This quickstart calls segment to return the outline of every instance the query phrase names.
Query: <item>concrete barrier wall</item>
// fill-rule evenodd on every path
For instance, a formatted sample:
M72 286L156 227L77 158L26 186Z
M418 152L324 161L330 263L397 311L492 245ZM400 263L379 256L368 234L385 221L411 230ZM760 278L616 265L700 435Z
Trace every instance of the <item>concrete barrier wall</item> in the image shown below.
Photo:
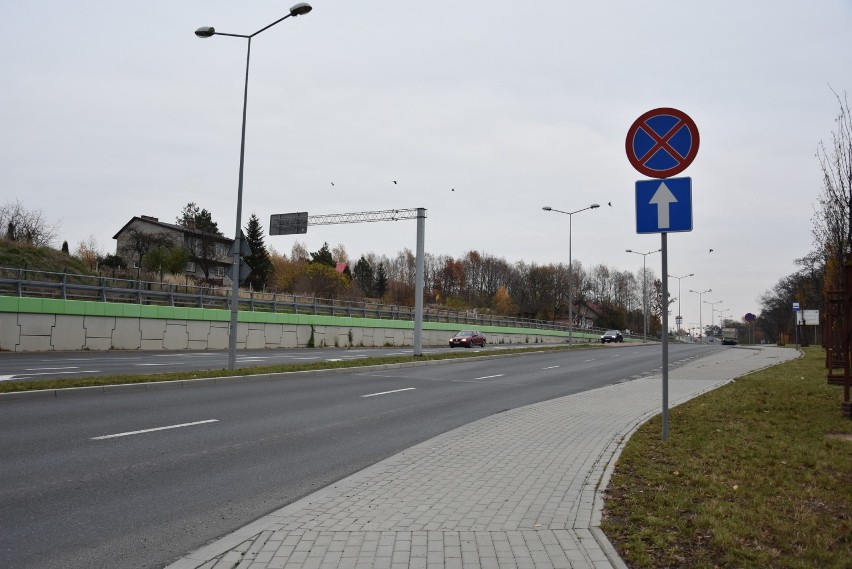
M0 351L133 350L188 350L227 349L230 317L228 310L139 305L51 299L0 297ZM237 349L316 347L356 347L413 346L414 322L408 321L254 312L239 312ZM490 326L480 328L490 344L563 343L567 342L567 332ZM457 331L470 326L448 323L425 322L423 326L422 346L444 346ZM575 331L575 341L598 339Z

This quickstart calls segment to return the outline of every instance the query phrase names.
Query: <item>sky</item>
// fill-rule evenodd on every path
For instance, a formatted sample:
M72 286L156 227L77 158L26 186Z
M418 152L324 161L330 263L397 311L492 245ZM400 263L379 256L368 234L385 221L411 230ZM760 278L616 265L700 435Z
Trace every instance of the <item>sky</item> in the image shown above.
M820 141L829 141L839 108L835 94L852 90L852 0L775 0L695 2L664 0L589 2L542 0L536 3L491 1L314 0L312 13L283 21L252 39L247 113L242 227L253 212L268 229L270 214L306 211L311 215L426 207L425 251L458 258L473 249L513 262L568 263L570 217L541 209L579 210L595 202L603 206L571 216L571 256L588 268L600 264L620 270L661 272L661 254L633 255L661 248L660 234L636 234L635 183L649 179L631 167L624 148L628 129L641 114L660 107L678 108L695 121L701 143L694 162L680 175L692 178L693 230L667 234L668 274L694 276L668 282L687 327L760 311L759 296L797 268L793 262L813 249L811 228L822 180L816 154ZM225 235L234 236L247 40L226 36L198 39L193 32L204 25L225 33L252 34L288 13L290 4L269 1L181 0L115 1L0 0L0 74L0 203L17 200L60 224L56 244L94 240L104 252L114 252L113 235L134 216L146 214L171 223L189 201L209 210ZM288 255L296 238L311 251L343 243L353 261L366 252L390 256L416 245L416 222L406 221L310 227L306 235L267 237L267 245Z

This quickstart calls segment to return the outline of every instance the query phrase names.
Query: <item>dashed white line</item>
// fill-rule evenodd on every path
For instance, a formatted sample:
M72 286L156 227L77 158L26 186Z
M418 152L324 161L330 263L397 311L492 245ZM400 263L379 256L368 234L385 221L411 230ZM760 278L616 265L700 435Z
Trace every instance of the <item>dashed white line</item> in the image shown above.
M158 431L174 429L211 423L218 422L215 418L214 419L206 420L180 424L154 428L134 431L120 433L95 437L93 437L89 440L102 440L128 436L149 433Z
M67 366L65 367L54 367L32 368L28 368L24 371L37 371L58 370L62 370L79 369L79 366Z
M411 390L415 390L417 388L405 388L396 390L389 391L376 393L363 395L360 397L365 398L383 395L397 393Z
M475 382L477 380L481 380L495 378L502 377L506 374L499 374L495 375L485 376L482 377L474 378Z
M544 369L542 370L555 369L561 367L557 365L553 365L555 366L549 366L541 369Z

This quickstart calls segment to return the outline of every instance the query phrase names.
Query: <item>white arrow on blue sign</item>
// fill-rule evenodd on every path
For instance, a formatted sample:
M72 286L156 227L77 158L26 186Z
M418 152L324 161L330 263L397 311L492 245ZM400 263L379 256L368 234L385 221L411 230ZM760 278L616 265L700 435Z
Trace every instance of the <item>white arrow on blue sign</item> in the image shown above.
M636 231L640 234L647 233L692 232L691 177L636 181Z

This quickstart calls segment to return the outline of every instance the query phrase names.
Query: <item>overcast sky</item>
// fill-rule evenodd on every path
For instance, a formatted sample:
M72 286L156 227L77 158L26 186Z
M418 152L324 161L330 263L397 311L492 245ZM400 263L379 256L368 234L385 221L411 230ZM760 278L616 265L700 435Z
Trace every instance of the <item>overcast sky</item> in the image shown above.
M643 179L624 154L627 130L642 113L658 107L676 107L695 120L702 140L695 162L679 176L692 177L693 232L668 234L669 275L696 274L680 282L685 327L709 322L712 308L687 290L713 290L701 297L734 318L759 310L758 296L795 269L794 260L812 250L811 220L822 180L815 155L819 142L830 138L839 106L831 89L852 92L852 1L818 0L585 2L546 0L535 3L492 1L314 0L311 14L285 20L252 40L242 225L254 211L268 230L270 214L307 211L310 215L426 207L426 251L459 257L472 248L513 262L568 263L568 216L541 211L542 205L573 212L595 202L603 207L573 215L573 258L588 268L598 264L641 272L643 258L624 250L658 250L661 236L636 234L635 181ZM0 92L0 202L15 200L61 224L57 246L66 239L72 248L93 236L104 251L115 251L114 233L134 215L148 214L172 223L187 201L208 209L228 237L234 233L246 40L229 37L195 38L194 29L208 24L221 32L249 34L287 14L290 4L267 0L27 1L0 0L0 66L4 87ZM310 251L343 242L353 260L370 251L391 256L405 247L415 249L415 221L311 227L300 239ZM295 236L267 237L267 245L289 254ZM661 274L660 253L647 256L647 268ZM670 293L678 297L678 281L670 278Z

